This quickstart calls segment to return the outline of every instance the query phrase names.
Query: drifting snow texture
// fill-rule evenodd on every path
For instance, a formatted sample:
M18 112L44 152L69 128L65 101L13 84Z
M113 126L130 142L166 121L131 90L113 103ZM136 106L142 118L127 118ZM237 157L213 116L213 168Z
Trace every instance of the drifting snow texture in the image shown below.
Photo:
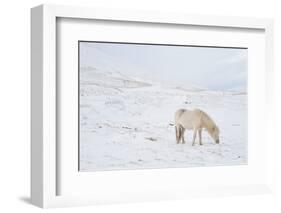
M118 71L114 72L107 71L94 67L80 67L80 171L86 171L157 168L227 165L245 164L247 160L247 95L244 93L222 92L207 91L189 88L188 89L171 86L127 76ZM174 112L180 108L200 108L209 114L220 128L220 144L215 144L206 131L202 133L202 146L198 145L198 138L195 146L191 146L192 131L185 131L186 144L176 144L174 124Z

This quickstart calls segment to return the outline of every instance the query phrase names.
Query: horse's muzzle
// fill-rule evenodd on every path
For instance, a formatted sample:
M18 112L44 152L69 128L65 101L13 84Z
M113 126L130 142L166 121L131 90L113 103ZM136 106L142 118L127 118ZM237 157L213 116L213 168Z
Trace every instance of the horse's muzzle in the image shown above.
M220 142L218 138L216 141L217 144L220 144L218 143Z

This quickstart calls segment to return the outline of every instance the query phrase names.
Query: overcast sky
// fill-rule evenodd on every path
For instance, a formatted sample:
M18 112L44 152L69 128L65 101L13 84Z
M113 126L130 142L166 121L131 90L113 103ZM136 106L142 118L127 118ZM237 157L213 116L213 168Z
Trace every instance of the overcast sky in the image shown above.
M99 68L115 69L121 72L135 76L141 76L156 81L181 85L185 85L188 87L195 87L213 90L246 90L247 86L247 49L221 48L194 47L180 46L146 45L126 44L106 43L80 42L80 67L89 66Z

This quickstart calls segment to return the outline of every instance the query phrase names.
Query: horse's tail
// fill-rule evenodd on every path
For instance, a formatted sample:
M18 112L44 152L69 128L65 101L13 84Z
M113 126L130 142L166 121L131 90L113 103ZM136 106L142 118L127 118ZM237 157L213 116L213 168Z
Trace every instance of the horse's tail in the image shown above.
M176 140L178 144L179 142L181 137L182 131L182 127L180 126L175 125Z
M180 117L187 111L184 109L180 109L176 111L175 116L175 123L176 139L178 144L182 136L183 130L183 128L179 121Z
M179 140L177 139L179 138L178 133L177 126L175 124L175 128L176 140L177 144Z

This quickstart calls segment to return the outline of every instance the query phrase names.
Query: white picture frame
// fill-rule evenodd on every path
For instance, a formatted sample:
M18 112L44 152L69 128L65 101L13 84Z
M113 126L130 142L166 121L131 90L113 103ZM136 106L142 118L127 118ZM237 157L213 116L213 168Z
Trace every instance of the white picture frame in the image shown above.
M233 181L232 185L222 185L218 186L186 188L175 185L170 185L166 188L156 189L151 193L146 187L141 193L136 189L136 194L131 186L131 191L124 191L121 197L118 191L112 192L112 196L108 196L111 192L103 192L102 188L98 190L99 195L94 196L90 195L66 195L58 193L58 185L61 184L59 174L62 168L58 164L59 155L57 143L57 101L58 103L57 88L59 83L56 76L57 64L57 44L56 40L57 32L57 22L58 18L72 19L104 20L124 22L147 23L152 23L156 25L179 26L177 25L185 26L216 27L230 30L239 29L249 29L260 30L264 32L265 49L264 66L264 73L267 77L263 79L265 86L263 92L266 94L264 106L266 111L266 131L264 136L266 143L266 149L270 150L270 140L272 128L272 120L273 96L271 92L273 88L273 21L270 19L231 17L223 17L196 15L156 13L137 11L128 11L67 6L42 5L31 9L31 56L32 60L31 65L31 96L32 98L31 107L31 199L32 203L43 208L54 207L98 204L103 203L126 202L131 201L136 202L146 200L161 200L194 197L210 196L237 195L270 192L272 175L269 152L264 150L262 154L263 158L266 156L266 161L262 171L265 178L253 184L243 184ZM145 171L123 172L122 177L138 175L147 175L152 178L156 175L164 178L169 172L166 170L154 170L149 174L145 174ZM113 173L105 173L101 175L100 179L95 179L100 181ZM181 169L173 169L174 173L178 175L182 174ZM172 182L176 180L174 176L170 177ZM114 174L120 175L116 170ZM213 168L208 168L209 172ZM164 184L158 186L161 188Z

